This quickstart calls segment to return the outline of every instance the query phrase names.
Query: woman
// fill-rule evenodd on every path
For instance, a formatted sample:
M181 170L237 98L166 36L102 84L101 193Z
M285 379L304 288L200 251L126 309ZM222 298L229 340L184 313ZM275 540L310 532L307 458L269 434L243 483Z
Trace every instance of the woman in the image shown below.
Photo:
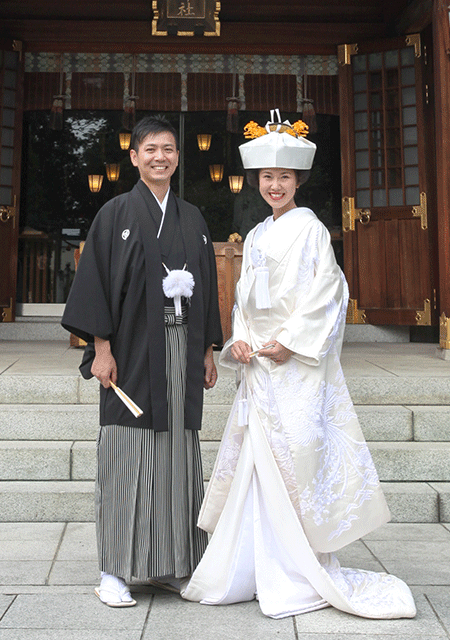
M261 196L272 206L273 214L248 234L244 246L241 276L237 286L232 335L221 353L221 364L238 369L240 383L201 511L198 526L213 534L203 558L182 594L187 599L208 604L224 604L258 598L262 613L278 619L332 605L349 613L372 618L414 617L416 609L408 586L394 576L342 568L332 553L389 520L390 515L346 386L339 360L344 331L348 291L346 281L335 260L328 231L309 208L297 208L294 199L296 188L306 179L315 154L315 145L304 139L306 125L268 122L265 130L251 122L246 131L259 137L240 146L244 169L256 170Z

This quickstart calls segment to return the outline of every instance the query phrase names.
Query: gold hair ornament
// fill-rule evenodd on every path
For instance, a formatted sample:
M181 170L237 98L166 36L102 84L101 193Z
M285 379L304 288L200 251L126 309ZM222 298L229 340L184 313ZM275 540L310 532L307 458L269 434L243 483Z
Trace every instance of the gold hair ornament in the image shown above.
M258 125L255 121L251 121L244 126L244 137L248 139L254 139L262 136L274 131L281 133L285 132L295 137L306 137L309 132L309 128L307 124L301 120L296 121L292 126L288 120L282 122L278 109L271 111L271 121L267 122L265 127ZM274 113L276 113L279 121L278 123L274 122Z

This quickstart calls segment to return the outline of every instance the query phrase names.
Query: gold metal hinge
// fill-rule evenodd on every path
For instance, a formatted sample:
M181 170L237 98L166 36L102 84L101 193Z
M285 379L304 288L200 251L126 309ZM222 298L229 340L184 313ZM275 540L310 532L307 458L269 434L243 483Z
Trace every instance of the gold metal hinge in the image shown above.
M421 228L425 230L427 227L427 196L425 192L420 192L420 205L412 207L412 213L414 217L421 217Z
M359 209L355 208L355 202L353 197L344 197L342 200L342 227L344 232L353 231L355 230L355 221L357 220L364 225L370 223L371 213L369 209Z
M405 40L407 46L414 46L415 53L415 57L417 58L421 57L421 38L420 34L409 34L411 35L407 35Z
M447 318L444 311L440 317L440 347L444 349L450 349L450 318Z
M351 324L366 324L366 317L365 310L358 309L358 300L349 298L346 319L346 323Z
M1 314L2 318L2 322L12 322L12 304L13 302L11 297L9 307L4 307L2 312Z
M8 222L9 219L13 218L13 228L15 228L16 212L16 197L14 194L13 206L9 206L3 205L0 206L0 221L4 223Z
M338 61L341 66L343 66L351 64L351 56L358 53L358 44L348 44L338 45Z
M416 315L416 325L421 326L431 326L431 305L429 299L424 299L424 310L417 310Z

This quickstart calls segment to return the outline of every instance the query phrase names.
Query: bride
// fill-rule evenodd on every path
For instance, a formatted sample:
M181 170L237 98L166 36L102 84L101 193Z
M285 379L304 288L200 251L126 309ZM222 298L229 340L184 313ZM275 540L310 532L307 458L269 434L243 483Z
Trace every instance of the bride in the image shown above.
M213 605L247 601L256 597L265 616L280 618L331 606L349 613L370 618L415 617L416 610L409 587L396 576L340 567L334 552L390 520L390 515L343 376L340 359L348 297L347 282L336 262L328 231L309 208L297 208L294 198L297 187L307 179L317 147L305 138L307 129L303 122L282 123L277 109L278 123L269 121L264 129L252 121L245 128L246 136L255 138L239 147L248 180L258 186L262 197L272 206L273 214L249 233L244 244L241 276L236 288L236 302L233 314L233 334L221 353L220 364L237 369L240 382L199 518L199 526L212 534L207 550L191 578L181 591L185 599Z

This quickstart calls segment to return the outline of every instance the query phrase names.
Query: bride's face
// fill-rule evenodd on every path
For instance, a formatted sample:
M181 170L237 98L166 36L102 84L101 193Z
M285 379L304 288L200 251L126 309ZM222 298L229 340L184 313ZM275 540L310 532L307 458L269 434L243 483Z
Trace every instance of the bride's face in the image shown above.
M260 170L259 175L259 188L261 195L264 199L272 207L274 214L275 219L290 209L297 207L294 200L296 190L299 185L299 180L294 169L274 168Z

